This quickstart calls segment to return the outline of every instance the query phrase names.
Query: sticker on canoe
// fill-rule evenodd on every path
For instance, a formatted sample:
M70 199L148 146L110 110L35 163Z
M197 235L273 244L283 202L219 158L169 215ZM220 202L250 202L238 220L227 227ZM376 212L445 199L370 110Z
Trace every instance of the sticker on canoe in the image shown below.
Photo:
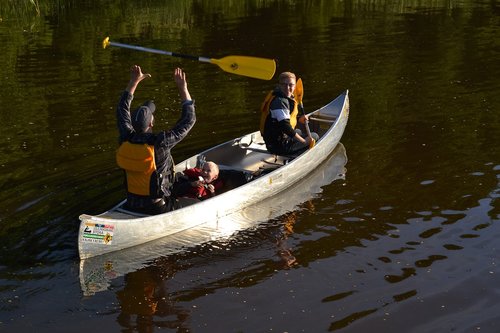
M110 245L112 242L113 235L114 229L114 225L110 224L86 223L85 224L85 228L83 232L82 242L86 242Z

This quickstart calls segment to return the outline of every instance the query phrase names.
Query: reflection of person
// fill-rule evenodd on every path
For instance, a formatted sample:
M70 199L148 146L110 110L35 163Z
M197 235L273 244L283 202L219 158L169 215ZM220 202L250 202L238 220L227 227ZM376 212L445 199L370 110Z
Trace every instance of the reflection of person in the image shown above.
M177 305L170 299L169 294L165 287L169 277L175 273L175 266L168 266L166 267L154 265L127 274L124 279L125 284L123 289L117 291L116 296L120 305L120 312L117 318L118 323L122 326L122 332L153 332L158 327L177 329L184 331L189 331L188 328L189 311ZM155 322L156 317L169 318Z
M174 194L179 197L197 198L201 200L206 199L215 195L216 190L220 189L223 185L222 180L218 178L219 174L219 168L216 163L209 161L204 163L201 168L196 167L184 170L182 175L179 178L174 185Z
M149 269L142 269L128 274L125 278L125 287L117 292L117 297L120 302L122 312L121 313L121 318L125 318L125 315L135 315L143 317L151 316L156 313L159 301L161 296L161 292L158 288L160 281L156 281L157 277L153 274L150 274Z
M172 128L158 133L153 133L155 103L149 99L130 114L130 107L137 85L143 80L152 76L148 74L144 74L139 66L133 65L130 71L130 80L120 99L117 111L117 120L119 131L119 140L120 146L117 153L117 163L126 173L127 197L126 209L146 214L159 214L177 208L176 201L170 195L173 178L174 163L171 154L171 149L185 137L194 125L196 120L194 104L187 87L186 74L178 67L174 72L174 79L179 91L182 102L182 109L180 118Z
M272 93L272 98L269 104L268 110L263 110L264 114L267 114L263 128L263 135L268 151L274 154L288 154L295 153L308 148L313 140L318 140L319 136L315 133L311 133L311 136L303 135L301 129L295 129L299 117L298 104L294 97L296 78L295 74L290 72L282 72L279 77L279 84ZM266 101L263 106L267 108Z

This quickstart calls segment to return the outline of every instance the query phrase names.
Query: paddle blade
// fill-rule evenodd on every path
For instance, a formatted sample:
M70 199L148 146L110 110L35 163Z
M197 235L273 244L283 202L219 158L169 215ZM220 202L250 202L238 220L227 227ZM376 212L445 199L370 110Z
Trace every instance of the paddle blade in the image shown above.
M301 78L300 78L296 81L296 85L295 89L294 94L299 104L302 104L303 99L303 95L304 91L303 88L303 84Z
M245 56L227 56L220 59L210 59L210 62L219 66L224 71L239 75L266 80L270 80L274 76L276 69L276 62L272 59L261 58Z

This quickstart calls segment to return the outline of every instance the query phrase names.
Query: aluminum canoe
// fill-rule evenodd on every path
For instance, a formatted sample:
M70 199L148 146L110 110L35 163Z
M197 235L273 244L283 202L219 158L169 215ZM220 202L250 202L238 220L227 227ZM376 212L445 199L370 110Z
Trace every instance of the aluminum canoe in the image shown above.
M304 177L325 160L339 143L347 123L349 112L349 104L348 91L346 90L331 102L315 111L308 114L310 130L316 132L320 137L315 146L297 156L279 156L271 154L267 151L262 137L258 131L244 135L213 147L191 157L177 164L176 171L181 171L195 166L200 155L218 164L221 170L221 177L232 172L255 175L252 180L209 199L163 214L148 216L132 213L122 208L125 201L121 202L109 210L99 215L80 214L80 224L78 242L80 260L135 246L174 234L214 220L220 220L248 206L280 193Z

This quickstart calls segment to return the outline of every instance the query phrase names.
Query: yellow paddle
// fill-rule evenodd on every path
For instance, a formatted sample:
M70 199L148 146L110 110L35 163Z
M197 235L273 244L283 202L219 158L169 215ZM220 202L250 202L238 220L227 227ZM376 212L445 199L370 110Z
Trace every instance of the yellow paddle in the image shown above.
M305 117L305 113L302 101L304 92L303 85L301 78L299 78L296 82L295 92L295 96L297 100L298 104L299 111L303 114L305 118L305 122L304 123L307 134L311 141L310 140L309 149L310 149L315 146L316 141L312 138L307 117Z
M276 68L276 62L272 59L260 58L256 57L232 55L219 59L210 58L187 55L166 51L131 45L110 41L108 36L103 41L103 49L110 45L114 46L147 52L195 60L202 62L215 64L225 71L230 73L265 80L270 80L274 76Z

